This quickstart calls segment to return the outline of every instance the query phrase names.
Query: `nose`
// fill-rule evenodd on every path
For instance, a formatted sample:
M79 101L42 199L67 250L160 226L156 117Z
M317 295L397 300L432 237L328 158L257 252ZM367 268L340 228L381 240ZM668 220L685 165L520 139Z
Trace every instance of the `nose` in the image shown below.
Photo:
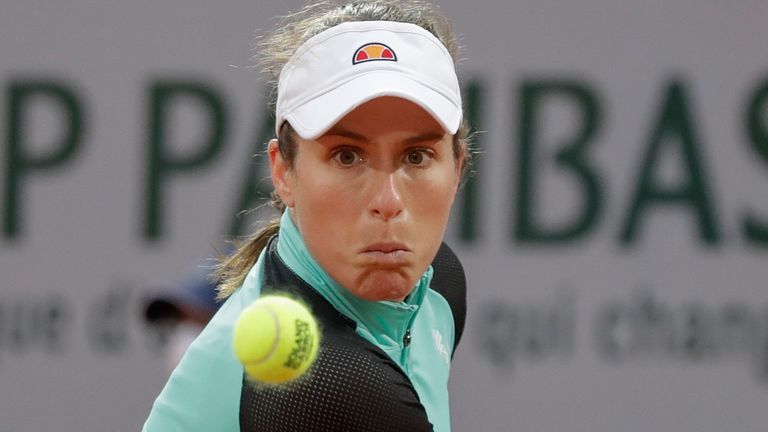
M404 209L402 197L398 189L396 177L397 172L389 172L387 173L381 173L375 181L374 190L374 194L370 202L370 211L373 217L387 221L400 215Z

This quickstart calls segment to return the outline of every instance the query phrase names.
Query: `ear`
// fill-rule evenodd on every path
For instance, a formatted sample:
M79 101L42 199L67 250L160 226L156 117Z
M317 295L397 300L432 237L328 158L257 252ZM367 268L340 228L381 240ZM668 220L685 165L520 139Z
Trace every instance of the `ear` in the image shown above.
M294 206L292 180L288 167L278 147L278 143L276 139L272 139L268 144L268 152L272 182L275 190L285 205L290 208Z

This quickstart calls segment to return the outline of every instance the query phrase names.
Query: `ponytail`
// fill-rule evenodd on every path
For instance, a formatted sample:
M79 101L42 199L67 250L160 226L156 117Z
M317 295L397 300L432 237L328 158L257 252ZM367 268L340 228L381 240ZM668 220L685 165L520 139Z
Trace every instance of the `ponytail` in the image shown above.
M255 264L258 258L270 239L278 233L280 225L280 216L270 221L256 232L238 244L234 252L227 256L221 256L212 275L213 280L217 285L217 300L222 301L226 299L242 286L249 271ZM281 212L285 212L285 206L274 191L270 204Z

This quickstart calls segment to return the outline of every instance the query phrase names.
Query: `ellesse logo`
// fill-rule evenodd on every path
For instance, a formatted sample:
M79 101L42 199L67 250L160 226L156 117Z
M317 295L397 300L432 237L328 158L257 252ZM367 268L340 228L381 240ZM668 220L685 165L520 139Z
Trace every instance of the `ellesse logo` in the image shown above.
M386 45L381 43L369 43L362 46L356 50L353 56L353 65L371 61L397 61L397 57L394 51Z

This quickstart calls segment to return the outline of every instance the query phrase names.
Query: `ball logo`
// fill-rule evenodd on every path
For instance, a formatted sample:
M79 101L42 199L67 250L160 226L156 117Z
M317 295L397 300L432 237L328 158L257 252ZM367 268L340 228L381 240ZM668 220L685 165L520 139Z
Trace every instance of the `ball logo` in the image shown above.
M295 325L294 346L288 358L283 365L283 366L294 369L298 369L309 357L312 350L313 342L313 337L309 322L299 319L295 319Z
M397 61L397 57L394 51L386 45L381 43L369 43L362 46L356 50L353 56L353 65L371 61Z

